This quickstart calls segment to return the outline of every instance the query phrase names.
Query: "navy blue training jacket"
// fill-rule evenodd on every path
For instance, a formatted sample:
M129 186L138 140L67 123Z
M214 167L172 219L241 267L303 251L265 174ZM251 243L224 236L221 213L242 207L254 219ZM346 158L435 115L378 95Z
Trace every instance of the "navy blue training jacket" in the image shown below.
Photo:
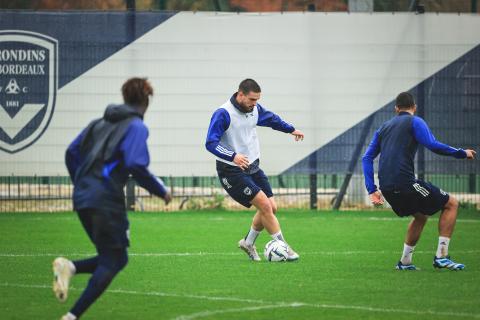
M462 149L457 149L437 141L424 120L407 112L400 112L397 116L386 122L376 131L362 159L363 169L367 191L370 194L376 191L377 187L374 182L374 177L373 160L380 154L378 179L381 190L401 190L415 183L415 179L414 159L419 143L435 153L440 155L451 156L457 158L466 158L466 152Z
M67 168L74 185L73 201L75 210L91 208L113 210L125 210L125 196L123 190L130 173L138 184L154 195L164 197L167 191L161 180L157 178L148 170L149 161L149 154L146 142L149 134L141 115L136 112L134 108L127 105L110 105L106 110L103 119L95 120L77 136L67 149L65 159ZM95 136L95 129L102 130L101 125L115 127L120 125L124 123L124 129L115 131L104 141L105 147L93 154L94 146L102 142L102 136ZM87 165L88 159L95 159L92 165Z

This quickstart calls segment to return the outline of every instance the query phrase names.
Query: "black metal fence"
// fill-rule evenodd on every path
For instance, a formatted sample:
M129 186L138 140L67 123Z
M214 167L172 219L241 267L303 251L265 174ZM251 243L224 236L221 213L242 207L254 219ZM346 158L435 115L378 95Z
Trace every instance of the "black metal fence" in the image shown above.
M174 197L172 203L166 206L161 199L152 196L146 191L136 186L133 180L128 183L126 189L127 206L130 210L145 211L165 211L211 209L223 209L240 210L244 208L231 199L223 190L217 177L161 177L169 187ZM73 188L69 177L30 177L8 176L0 178L0 212L47 212L72 211L72 206L71 196ZM279 208L320 209L329 209L334 207L337 201L340 190L347 176L343 174L322 174L310 175L299 174L295 175L278 175L269 177ZM462 207L477 208L480 204L480 176L475 174L467 175L427 175L426 179L440 186L459 199ZM365 209L372 208L369 204L363 183L363 176L354 173L350 179L340 203L342 209Z
M212 209L216 208L235 209L242 209L242 207L232 200L223 190L217 177L190 177L161 177L170 189L173 195L173 202L166 207L162 200L152 196L146 191L136 186L133 180L128 183L126 189L127 206L130 210L153 211L167 211L187 209ZM0 212L41 211L41 212L66 211L72 210L71 198L73 187L69 177L28 177L9 176L0 178ZM305 175L286 176L270 176L270 181L278 203L283 207L296 208L308 208L312 206L310 202L311 185L309 176ZM340 178L335 175L319 175L317 179L316 191L318 195L318 202L322 208L329 207L337 192L337 186Z

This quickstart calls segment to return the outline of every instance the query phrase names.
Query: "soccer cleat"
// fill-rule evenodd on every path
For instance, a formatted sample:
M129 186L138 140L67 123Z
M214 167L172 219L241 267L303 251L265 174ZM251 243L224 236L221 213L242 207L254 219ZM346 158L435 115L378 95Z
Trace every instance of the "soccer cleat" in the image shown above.
M443 258L438 258L435 256L433 260L433 267L439 269L445 268L454 271L458 271L466 269L464 264L457 263L451 260L450 261L450 256L447 256Z
M247 245L245 239L241 239L238 243L239 248L245 252L246 252L250 259L254 261L261 261L261 259L257 252L255 245Z
M77 317L72 314L70 312L68 313L63 316L62 317L60 320L77 320Z
M74 274L74 270L72 270L72 263L67 259L62 257L58 257L53 262L53 271L54 275L53 286L53 290L57 299L61 302L65 302L68 296L68 292L70 280Z
M403 264L400 260L395 267L398 270L418 270L416 266L412 264Z
M286 260L287 261L289 262L296 261L299 259L299 255L289 246L287 252L288 256Z

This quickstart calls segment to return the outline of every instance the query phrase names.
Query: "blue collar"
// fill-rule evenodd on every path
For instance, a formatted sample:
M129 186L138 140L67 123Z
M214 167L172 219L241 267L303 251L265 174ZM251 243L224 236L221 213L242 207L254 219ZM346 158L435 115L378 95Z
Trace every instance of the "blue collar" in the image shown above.
M398 116L407 115L412 115L410 113L405 111L402 111L398 113Z
M234 107L238 110L243 113L249 113L242 110L242 109L236 100L236 99L238 92L235 93L231 96L230 101Z

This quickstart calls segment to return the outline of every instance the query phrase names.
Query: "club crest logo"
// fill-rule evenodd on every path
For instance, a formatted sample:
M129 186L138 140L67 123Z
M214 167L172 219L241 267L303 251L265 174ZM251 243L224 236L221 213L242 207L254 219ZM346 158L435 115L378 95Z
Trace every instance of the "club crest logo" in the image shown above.
M244 192L245 195L250 196L252 194L252 190L248 187L246 187L243 192Z
M16 30L0 31L0 150L13 154L28 147L38 140L47 128L52 117L56 99L58 84L58 41L52 38L38 33Z

